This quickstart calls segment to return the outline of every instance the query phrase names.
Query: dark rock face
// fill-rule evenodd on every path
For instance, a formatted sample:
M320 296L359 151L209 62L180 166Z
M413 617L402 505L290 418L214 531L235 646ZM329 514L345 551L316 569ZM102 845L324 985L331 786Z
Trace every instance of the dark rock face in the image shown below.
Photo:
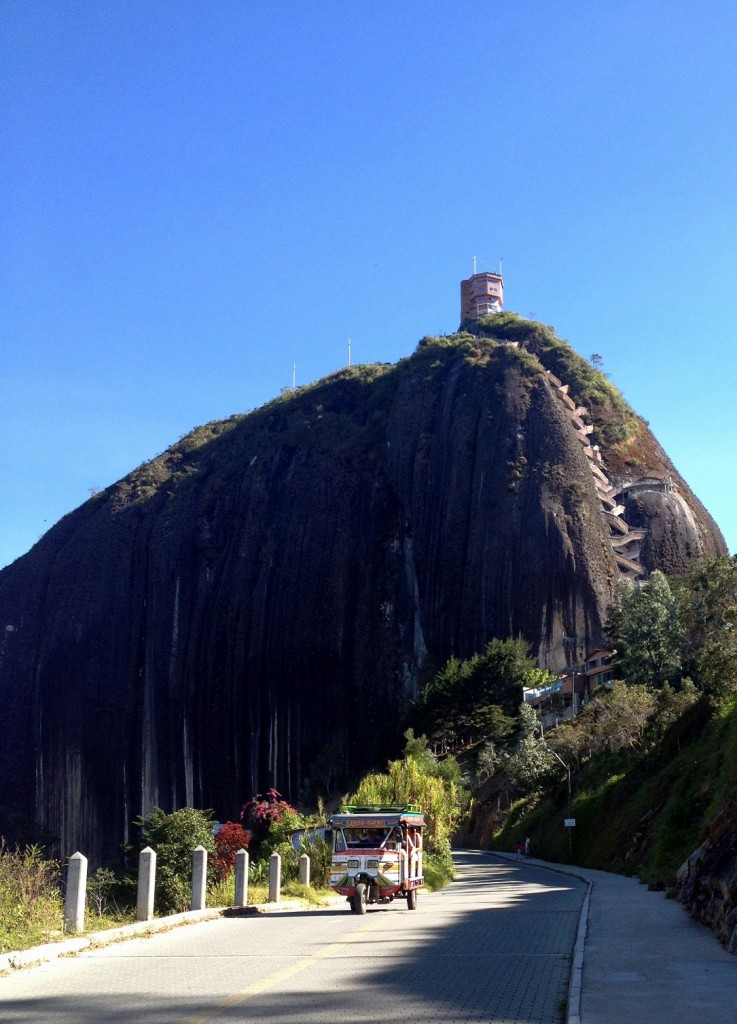
M731 954L737 954L737 802L733 799L713 821L705 840L680 869L678 875L678 897L694 918L712 928Z
M624 516L632 527L644 526L647 531L641 554L641 561L650 573L657 568L668 575L678 574L684 567L684 560L698 559L703 556L705 531L698 519L698 506L680 490L673 490L659 480L647 480L628 486L626 482L619 497L625 508Z
M603 619L618 573L589 461L542 369L510 345L468 340L426 346L396 367L354 368L271 404L255 413L203 428L63 519L26 555L0 574L0 623L8 625L0 657L1 829L10 838L32 819L58 838L61 855L80 849L96 863L115 852L138 814L190 804L232 818L245 798L270 785L295 800L312 762L329 743L338 749L345 766L360 771L372 763L378 737L397 722L417 688L419 672L480 650L492 636L524 635L543 664L558 670L601 642ZM681 496L669 509L669 528L649 554L652 568L667 546L669 570L697 554L724 554L720 533L671 467L656 463L647 472L672 472ZM636 511L646 525L662 513L643 501Z
M642 424L632 443L608 454L607 461L618 490L618 498L625 508L624 517L632 527L644 527L648 532L641 551L641 561L649 573L657 568L668 575L676 575L684 571L689 561L707 556L710 550L726 553L723 538L710 516L682 478L651 432ZM627 454L636 465L627 464Z

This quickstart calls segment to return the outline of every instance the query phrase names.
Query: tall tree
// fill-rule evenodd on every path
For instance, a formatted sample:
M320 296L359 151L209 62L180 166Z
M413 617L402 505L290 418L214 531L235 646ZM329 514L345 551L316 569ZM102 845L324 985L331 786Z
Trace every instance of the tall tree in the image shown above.
M519 710L519 721L518 734L512 750L504 753L501 758L502 768L516 788L524 792L532 791L542 786L546 777L558 770L557 759L548 746L542 735L539 711L527 705L522 705Z
M620 581L606 621L606 631L610 641L617 651L615 665L618 675L628 683L660 687L669 682L680 679L682 666L681 651L683 632L679 618L679 603L670 586L668 579L656 569L645 586L637 587L629 580Z
M673 582L680 601L683 630L683 658L685 671L702 691L713 694L725 694L737 690L737 556L706 560L693 568L684 579Z
M451 739L466 734L476 738L499 739L508 734L522 702L524 688L540 686L552 681L554 677L538 668L530 656L528 646L522 638L491 639L483 653L464 661L453 657L426 687L416 707L414 717L418 725L432 739Z

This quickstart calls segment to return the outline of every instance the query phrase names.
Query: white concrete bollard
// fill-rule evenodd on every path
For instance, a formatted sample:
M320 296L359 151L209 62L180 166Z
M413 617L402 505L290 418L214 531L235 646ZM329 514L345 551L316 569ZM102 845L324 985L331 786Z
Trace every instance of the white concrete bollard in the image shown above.
M80 932L84 931L87 871L87 858L78 851L69 858L64 911L64 922L65 930L69 931Z
M203 846L198 845L193 852L192 867L191 911L205 909L206 901L207 862L208 856L207 851Z
M269 862L269 891L268 902L280 902L281 877L281 858L279 854L275 852L271 854Z
M311 861L309 855L303 852L299 859L299 882L306 885L310 884Z
M249 859L248 852L242 848L236 853L235 862L235 891L234 906L239 907L246 907L248 900L248 881Z
M140 853L139 858L138 881L136 909L136 921L148 921L153 918L156 869L156 852L150 847L146 847Z

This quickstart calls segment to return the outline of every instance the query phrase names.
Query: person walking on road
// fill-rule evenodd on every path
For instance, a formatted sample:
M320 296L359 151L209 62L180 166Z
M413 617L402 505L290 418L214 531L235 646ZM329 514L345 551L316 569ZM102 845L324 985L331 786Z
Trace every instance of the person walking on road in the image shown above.
M519 862L522 859L523 845L521 841L518 841L516 845L516 858Z
M529 836L526 836L524 843L524 857L529 858L531 854L531 840Z

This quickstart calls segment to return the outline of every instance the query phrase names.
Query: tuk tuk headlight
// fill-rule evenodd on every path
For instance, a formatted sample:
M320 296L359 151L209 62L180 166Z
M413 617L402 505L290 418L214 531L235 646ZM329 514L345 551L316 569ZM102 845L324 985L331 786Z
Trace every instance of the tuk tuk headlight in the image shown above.
M357 859L349 859L347 862L347 867L350 869L357 869L360 865L360 861Z
M378 869L379 863L377 859L371 859L367 861L367 868L372 869Z

